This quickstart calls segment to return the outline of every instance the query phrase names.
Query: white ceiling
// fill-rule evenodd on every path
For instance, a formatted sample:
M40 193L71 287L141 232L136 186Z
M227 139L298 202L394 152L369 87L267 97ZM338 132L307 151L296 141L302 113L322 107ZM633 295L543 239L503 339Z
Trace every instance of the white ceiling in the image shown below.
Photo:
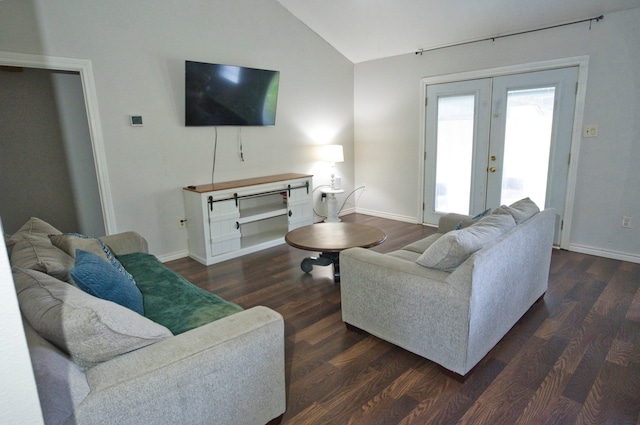
M640 0L276 0L351 61L357 63L467 41L474 40L596 17L608 13L640 7Z

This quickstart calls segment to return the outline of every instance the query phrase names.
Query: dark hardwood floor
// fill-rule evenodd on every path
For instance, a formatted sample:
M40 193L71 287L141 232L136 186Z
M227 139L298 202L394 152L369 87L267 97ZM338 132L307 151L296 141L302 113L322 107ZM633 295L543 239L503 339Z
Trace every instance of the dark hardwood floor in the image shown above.
M186 258L166 263L195 284L246 308L263 304L281 313L285 319L287 404L282 424L640 424L640 265L576 253L553 250L549 287L543 302L536 303L461 384L431 362L372 336L347 330L341 320L340 286L333 283L331 270L327 267L316 268L307 276L299 268L301 260L311 254L282 244L277 247L208 267ZM372 250L388 252L433 233L432 228L362 215L343 216L343 220L373 225L387 232L387 241Z

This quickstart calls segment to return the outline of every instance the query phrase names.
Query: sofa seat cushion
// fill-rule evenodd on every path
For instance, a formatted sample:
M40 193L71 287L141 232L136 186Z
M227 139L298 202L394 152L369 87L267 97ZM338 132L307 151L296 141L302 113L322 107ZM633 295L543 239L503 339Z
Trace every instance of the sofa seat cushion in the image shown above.
M444 235L440 233L435 233L427 237L412 243L402 248L402 250L410 251L416 253L421 254L430 246L442 236Z
M94 297L73 286L38 271L13 268L13 276L21 311L29 323L40 335L65 352L81 367L88 368L122 354L136 350L172 336L168 329L120 305Z
M391 257L397 258L413 262L416 262L419 257L421 254L416 253L416 252L403 249L399 250L398 250L388 253L387 255Z
M512 216L507 214L493 214L483 218L475 224L460 230L454 230L447 233L441 237L425 250L423 254L418 258L417 263L423 266L433 268L444 271L452 271L465 261L467 258L487 244L508 231L514 228L516 224Z
M133 253L117 257L130 274L132 274L143 296L145 317L168 328L174 334L179 334L243 310L240 306L224 300L213 293L197 287L177 273L169 269L159 262L155 256L145 253Z

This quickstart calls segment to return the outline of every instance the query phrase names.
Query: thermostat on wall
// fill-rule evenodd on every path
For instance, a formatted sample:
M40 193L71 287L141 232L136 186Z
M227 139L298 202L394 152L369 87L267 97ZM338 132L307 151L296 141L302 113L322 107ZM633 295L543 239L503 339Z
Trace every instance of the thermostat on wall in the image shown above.
M131 126L143 126L143 122L142 117L141 115L130 115L130 122Z

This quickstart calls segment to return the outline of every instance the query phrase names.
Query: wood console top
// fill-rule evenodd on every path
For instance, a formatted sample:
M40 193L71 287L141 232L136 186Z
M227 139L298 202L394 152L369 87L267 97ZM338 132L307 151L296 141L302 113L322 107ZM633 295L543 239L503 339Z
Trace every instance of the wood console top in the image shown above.
M293 173L287 173L283 174L280 174L268 176L245 179L230 181L187 187L182 188L185 190L199 193L203 193L216 191L220 191L249 186L272 183L289 180L312 177L314 175Z

